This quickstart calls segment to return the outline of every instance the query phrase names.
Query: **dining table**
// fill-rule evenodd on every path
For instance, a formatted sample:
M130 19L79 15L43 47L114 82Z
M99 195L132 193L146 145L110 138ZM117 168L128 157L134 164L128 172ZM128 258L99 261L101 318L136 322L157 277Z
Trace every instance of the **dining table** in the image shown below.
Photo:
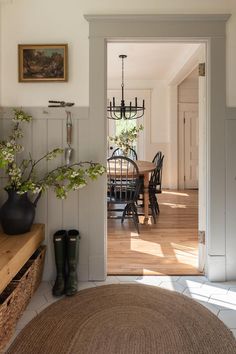
M143 160L136 160L133 162L135 162L138 168L140 177L141 176L143 176L144 186L143 202L144 206L144 221L148 221L149 217L149 174L153 171L155 170L156 166L157 165L152 162ZM110 172L112 173L112 168Z
M155 170L156 166L153 162L141 160L136 160L135 163L137 164L139 171L140 176L143 176L144 182L144 196L143 194L144 202L144 221L147 221L149 218L149 174L153 171Z

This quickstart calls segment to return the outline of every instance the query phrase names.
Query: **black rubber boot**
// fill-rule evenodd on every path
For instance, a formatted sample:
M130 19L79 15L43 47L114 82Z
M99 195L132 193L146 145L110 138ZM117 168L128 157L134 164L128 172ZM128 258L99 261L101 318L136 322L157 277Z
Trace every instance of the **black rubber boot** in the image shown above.
M52 290L52 294L57 297L62 296L65 292L65 276L66 254L66 242L67 232L64 230L60 230L55 233L53 237L54 245L55 257L55 261L57 273L55 283Z
M65 292L67 296L71 296L75 294L77 291L78 280L77 277L77 266L79 255L79 242L80 238L78 230L69 230L67 236L67 269L68 271L66 279L66 288Z

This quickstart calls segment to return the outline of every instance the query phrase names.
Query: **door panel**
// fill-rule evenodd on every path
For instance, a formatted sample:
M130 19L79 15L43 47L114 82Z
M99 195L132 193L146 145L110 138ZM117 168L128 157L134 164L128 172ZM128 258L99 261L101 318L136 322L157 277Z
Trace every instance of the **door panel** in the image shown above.
M185 182L184 184L186 189L194 189L198 188L198 140L199 142L198 133L198 112L194 111L190 112L186 111L184 113L184 158Z

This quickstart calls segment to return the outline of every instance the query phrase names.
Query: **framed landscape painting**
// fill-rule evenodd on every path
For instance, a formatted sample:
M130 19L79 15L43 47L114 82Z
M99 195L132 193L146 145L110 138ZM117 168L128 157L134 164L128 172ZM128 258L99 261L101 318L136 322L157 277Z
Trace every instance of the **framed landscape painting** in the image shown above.
M19 44L18 47L19 71L19 82L45 82L60 81L62 82L67 81L68 77L67 69L68 53L68 44L36 45L27 45Z

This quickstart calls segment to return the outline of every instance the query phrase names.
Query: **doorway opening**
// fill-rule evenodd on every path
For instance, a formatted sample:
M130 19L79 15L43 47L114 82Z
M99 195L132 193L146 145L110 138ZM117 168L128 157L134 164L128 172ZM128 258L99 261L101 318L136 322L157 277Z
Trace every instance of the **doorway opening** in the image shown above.
M159 150L164 155L162 177L162 191L157 196L160 211L157 215L156 224L151 216L145 222L142 207L138 206L140 226L140 235L136 231L131 220L127 219L121 225L121 220L113 213L112 218L108 218L107 228L107 275L176 275L203 274L205 259L205 244L199 244L198 234L200 230L205 231L205 215L198 212L205 202L205 173L199 174L199 166L205 166L205 145L204 136L206 107L205 92L206 82L199 84L198 64L205 60L205 44L185 42L161 42L112 42L107 44L107 56L108 68L107 75L108 83L107 98L115 97L119 103L121 93L119 89L120 81L119 55L124 53L128 56L126 65L125 82L125 99L129 102L136 97L141 101L145 100L145 113L142 119L131 121L122 121L107 120L107 136L119 135L122 129L128 130L135 126L143 125L144 129L138 137L134 146L139 160L151 162ZM111 156L116 146L108 140L107 157Z
M113 41L121 41L138 42L143 40L152 42L157 41L163 41L201 43L206 45L206 100L204 105L206 116L205 122L206 128L202 130L204 145L199 144L199 154L203 146L206 150L202 154L205 158L204 168L199 167L199 174L205 174L204 185L200 187L199 202L202 206L199 210L199 222L205 218L205 226L199 227L199 231L206 231L206 235L201 234L201 247L206 251L206 260L205 273L210 281L223 281L232 275L231 270L231 255L229 247L226 243L226 222L225 203L222 203L226 195L225 154L225 129L226 107L226 58L225 54L226 38L226 24L231 15L227 14L190 14L106 15L92 15L84 15L89 24L89 41L90 45L89 78L89 119L88 123L89 133L89 154L90 158L106 163L107 153L106 141L107 129L106 107L107 103L107 43ZM94 221L89 224L89 247L87 254L88 280L105 280L107 273L107 224L106 193L107 187L106 178L102 178L94 184L89 187L89 218ZM200 193L204 196L205 200L200 202ZM170 156L175 156L176 151L172 151ZM174 160L170 168L175 167ZM219 170L219 160L222 164ZM175 91L173 86L173 98ZM174 136L170 135L172 141Z

